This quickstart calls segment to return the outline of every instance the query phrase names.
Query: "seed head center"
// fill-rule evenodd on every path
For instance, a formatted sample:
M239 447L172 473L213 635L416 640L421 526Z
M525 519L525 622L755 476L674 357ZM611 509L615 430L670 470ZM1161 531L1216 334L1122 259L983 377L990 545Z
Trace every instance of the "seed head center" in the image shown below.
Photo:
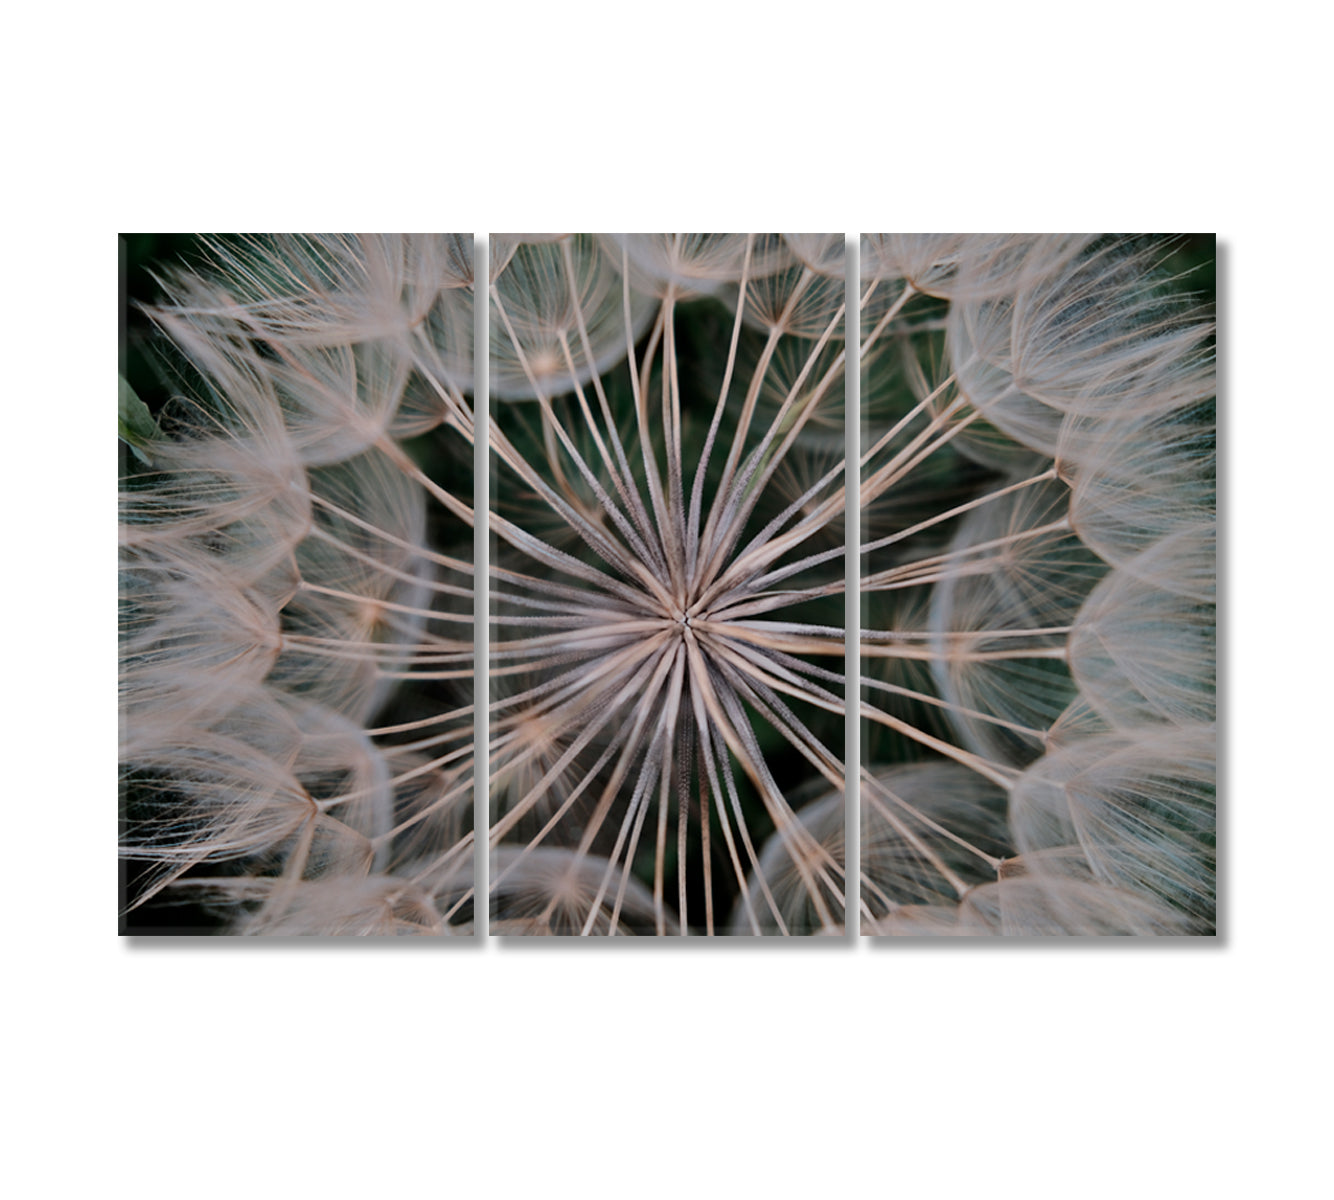
M678 601L670 606L666 614L669 627L674 627L678 633L684 634L685 630L691 628L692 620L686 606Z

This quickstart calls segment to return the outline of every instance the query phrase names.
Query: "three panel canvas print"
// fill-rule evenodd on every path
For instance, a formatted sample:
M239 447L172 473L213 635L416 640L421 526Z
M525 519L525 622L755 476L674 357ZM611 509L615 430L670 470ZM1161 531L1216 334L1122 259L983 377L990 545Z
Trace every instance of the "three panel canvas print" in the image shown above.
M192 240L162 263L124 324L121 390L121 931L261 935L775 935L1199 935L1215 931L1215 338L1201 236L724 234L489 236L484 263L469 235L238 235ZM474 822L477 775L487 780L484 828Z

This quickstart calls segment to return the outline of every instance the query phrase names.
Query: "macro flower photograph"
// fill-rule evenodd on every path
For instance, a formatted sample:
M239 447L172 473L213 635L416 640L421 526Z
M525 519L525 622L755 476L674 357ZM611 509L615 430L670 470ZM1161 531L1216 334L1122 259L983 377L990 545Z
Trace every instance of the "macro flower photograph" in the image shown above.
M862 452L860 565L863 752L860 766L861 930L880 935L1104 935L1209 934L1215 929L1216 494L1214 321L1181 274L1186 238L1091 236L864 236L861 245Z
M523 4L318 20L269 8L255 21L138 11L33 41L29 61L62 60L31 83L15 132L38 219L17 236L13 640L19 650L15 899L41 911L21 924L19 1180L32 1192L189 1187L203 1196L416 1194L450 1185L499 1197L710 1192L743 1179L767 1198L950 1190L961 1169L990 1194L1095 1199L1311 1190L1320 1138L1321 958L1298 947L1314 879L1292 852L1295 837L1324 844L1319 765L1327 653L1302 620L1323 593L1322 241L1312 235L1326 92L1312 36L1278 52L1279 31L1174 11L813 9L764 15L707 4L627 15ZM110 448L78 408L96 402L102 350L79 331L80 284L109 242L81 209L110 201L118 214L117 676L82 636L113 570L97 517ZM199 1170L202 1132L240 1136L235 1169ZM680 1152L655 1153L645 1134L695 1119ZM115 753L117 817L96 818ZM115 886L116 938L95 919ZM1218 88L1219 65L1253 85Z
M675 235L494 239L491 296L492 497L491 528L492 932L517 934L820 934L844 929L843 793L846 275L843 235ZM836 805L817 832L803 815L829 806Z
M473 874L473 248L471 235L276 236L203 239L190 244L190 258L156 272L158 299L126 333L140 375L121 379L120 804L124 931L258 935L469 935ZM139 393L152 387L161 399L156 414Z
M492 234L475 259L472 235L126 235L120 395L120 808L123 932L292 936L472 935L483 922L491 936L1136 936L1215 932L1216 453L1212 237L1196 235L831 234ZM475 736L484 741L485 829L474 828Z

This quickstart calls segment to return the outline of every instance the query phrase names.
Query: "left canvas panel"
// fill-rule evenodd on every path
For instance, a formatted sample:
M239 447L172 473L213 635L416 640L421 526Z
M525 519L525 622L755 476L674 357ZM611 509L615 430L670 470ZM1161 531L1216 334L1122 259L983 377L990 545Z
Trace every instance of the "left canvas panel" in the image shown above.
M127 235L121 239L120 720L121 933L131 934L324 935L471 935L473 905L473 435L473 236L431 235Z

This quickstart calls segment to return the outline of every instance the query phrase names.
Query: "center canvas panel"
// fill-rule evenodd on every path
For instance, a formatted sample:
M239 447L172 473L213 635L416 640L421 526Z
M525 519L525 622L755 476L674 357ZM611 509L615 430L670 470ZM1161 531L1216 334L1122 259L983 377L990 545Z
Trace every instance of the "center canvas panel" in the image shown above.
M490 929L498 935L803 935L837 933L844 929L845 355L844 235L709 234L497 235L490 243Z

